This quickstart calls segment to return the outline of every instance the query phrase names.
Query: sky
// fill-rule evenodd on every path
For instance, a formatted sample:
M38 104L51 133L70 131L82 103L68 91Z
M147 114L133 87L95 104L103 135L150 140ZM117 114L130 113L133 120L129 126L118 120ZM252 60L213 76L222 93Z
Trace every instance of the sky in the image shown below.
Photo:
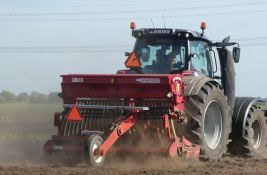
M73 73L83 73L87 74L104 73L114 73L119 69L123 69L125 59L124 52L132 50L135 41L129 28L130 21L136 21L137 28L154 27L164 27L164 22L167 28L182 28L200 31L199 26L203 20L207 25L206 35L213 41L220 41L229 34L232 41L239 41L241 49L241 56L240 63L236 64L236 92L238 96L256 96L267 97L267 81L265 81L267 61L267 25L266 21L267 15L267 0L226 0L222 1L206 0L170 0L166 1L158 0L100 0L96 1L78 0L0 0L0 90L8 90L15 93L37 91L44 93L59 92L61 79L59 75Z

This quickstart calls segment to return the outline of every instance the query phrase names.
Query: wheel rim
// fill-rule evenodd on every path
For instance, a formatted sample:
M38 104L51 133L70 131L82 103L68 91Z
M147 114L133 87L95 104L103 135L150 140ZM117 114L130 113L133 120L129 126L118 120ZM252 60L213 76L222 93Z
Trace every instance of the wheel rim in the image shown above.
M99 155L99 153L97 153L97 149L99 149L101 145L101 142L99 141L95 141L93 144L92 155L94 156L92 156L94 160L96 163L100 163L103 159L103 156Z
M204 136L207 146L211 149L215 149L218 145L221 139L222 133L222 123L223 115L219 105L216 101L211 101L207 106L205 113L204 124Z
M253 121L253 122L251 126L251 128L253 132L251 139L252 139L251 142L253 146L254 149L258 149L260 147L261 141L261 125L259 121L257 120Z

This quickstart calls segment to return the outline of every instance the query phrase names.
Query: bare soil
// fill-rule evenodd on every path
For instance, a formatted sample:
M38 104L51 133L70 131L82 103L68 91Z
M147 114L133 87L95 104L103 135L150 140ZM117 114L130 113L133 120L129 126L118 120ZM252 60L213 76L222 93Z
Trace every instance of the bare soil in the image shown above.
M150 174L158 175L167 174L169 175L174 174L191 174L221 174L225 175L236 174L267 174L267 159L261 158L254 158L236 157L232 156L224 157L221 161L213 162L185 161L180 158L175 159L171 159L159 157L149 157L134 159L127 158L123 160L110 157L104 168L90 168L83 162L74 167L68 167L61 163L52 161L48 161L47 157L43 153L42 146L46 140L50 138L52 134L56 132L56 130L53 126L53 113L62 110L60 104L38 105L13 104L11 105L0 105L0 175L18 175L22 174L29 175L69 175L84 174L88 175L92 174L96 175L100 174L103 175L108 174L112 175L119 174L128 175L141 174L145 175Z

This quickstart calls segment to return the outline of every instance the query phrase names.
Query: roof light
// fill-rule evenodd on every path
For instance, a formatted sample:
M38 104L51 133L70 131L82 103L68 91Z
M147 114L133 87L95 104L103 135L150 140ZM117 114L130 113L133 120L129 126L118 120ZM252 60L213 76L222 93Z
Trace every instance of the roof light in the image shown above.
M206 30L206 23L205 22L201 22L201 26L199 27L203 30Z
M205 22L201 22L201 23L200 27L202 31L201 36L201 38L204 34L204 32L206 28L206 23Z
M136 27L136 23L135 22L131 22L130 25L130 29L134 30Z

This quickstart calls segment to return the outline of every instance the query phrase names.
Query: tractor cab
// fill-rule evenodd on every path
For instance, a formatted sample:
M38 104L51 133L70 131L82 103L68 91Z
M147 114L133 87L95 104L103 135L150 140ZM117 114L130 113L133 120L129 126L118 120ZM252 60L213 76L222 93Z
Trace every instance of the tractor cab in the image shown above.
M132 35L136 38L136 43L133 52L132 56L134 55L139 61L141 63L134 66L131 65L131 59L129 56L126 62L126 67L130 68L133 72L137 72L147 74L168 74L179 73L186 70L196 70L206 75L207 76L212 77L212 64L209 51L212 44L210 40L202 34L195 32L187 30L179 29L168 29L146 28L144 29L137 29L132 31Z
M195 71L200 73L207 77L214 78L217 70L217 63L215 53L213 50L213 47L220 48L238 43L226 43L228 44L222 42L218 43L213 43L204 35L204 31L206 28L206 23L201 24L202 33L197 32L188 30L180 29L154 28L149 28L135 29L135 25L131 23L132 34L136 39L135 46L132 53L128 53L126 54L128 57L125 63L126 67L130 69L129 73L154 74L175 74L180 73L186 70ZM237 52L241 50L235 49L234 51Z

